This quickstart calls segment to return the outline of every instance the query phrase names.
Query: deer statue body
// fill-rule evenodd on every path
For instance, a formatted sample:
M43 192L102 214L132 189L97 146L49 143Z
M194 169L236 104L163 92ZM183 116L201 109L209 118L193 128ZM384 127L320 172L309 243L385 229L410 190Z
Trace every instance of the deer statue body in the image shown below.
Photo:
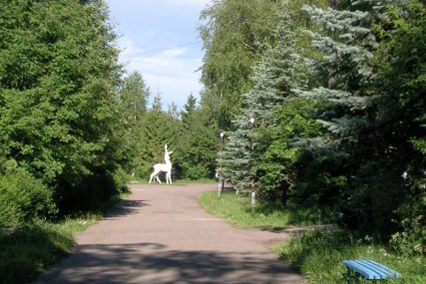
M173 151L168 152L167 144L165 144L165 152L164 159L165 163L161 163L153 165L154 170L150 177L149 183L151 183L154 178L161 184L161 182L158 176L161 172L165 172L166 174L166 183L168 184L172 184L171 176L172 164L170 160L170 154L174 153L173 152Z

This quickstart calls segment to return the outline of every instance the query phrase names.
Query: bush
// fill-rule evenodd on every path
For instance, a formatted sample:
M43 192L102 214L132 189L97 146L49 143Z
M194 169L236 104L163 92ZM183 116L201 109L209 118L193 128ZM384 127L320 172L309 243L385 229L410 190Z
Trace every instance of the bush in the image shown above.
M122 178L114 175L115 169L107 170L103 168L92 169L93 173L84 177L78 183L72 184L65 184L55 192L55 199L60 211L61 215L75 214L80 212L93 211L98 211L110 198L123 192L123 185L118 181ZM121 186L117 186L119 182Z
M18 226L26 222L30 222L37 218L42 218L56 213L57 210L52 197L53 192L46 187L41 181L36 179L28 172L24 169L17 166L17 163L13 160L6 162L4 175L0 175L0 226Z
M121 193L125 193L129 191L127 184L130 180L130 177L122 167L118 167L114 172L113 174L113 178L115 185L115 186L120 192Z
M426 229L425 225L421 223L423 216L420 215L412 219L404 219L401 223L404 230L393 235L390 241L390 243L395 250L400 254L409 256L421 254L422 255L426 255Z
M184 177L191 180L198 180L202 179L207 178L209 177L209 173L208 169L207 169L201 165L189 166L186 163L184 166Z

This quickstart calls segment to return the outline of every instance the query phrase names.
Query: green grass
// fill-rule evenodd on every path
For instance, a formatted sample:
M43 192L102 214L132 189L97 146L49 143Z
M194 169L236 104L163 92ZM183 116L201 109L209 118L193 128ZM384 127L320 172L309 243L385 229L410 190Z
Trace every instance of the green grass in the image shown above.
M292 210L286 209L279 205L270 203L266 204L259 204L251 207L249 198L238 196L233 192L224 192L219 199L215 191L208 191L201 194L199 201L202 207L210 214L220 217L229 222L241 228L250 229L283 229L298 226L304 226L323 223L323 221L330 221L330 218L326 218L320 213L316 211L304 210Z
M342 260L350 260L365 259L377 261L403 274L403 279L391 280L382 283L400 283L421 284L426 283L426 256L405 256L392 251L388 246L375 243L369 238L357 239L351 232L340 230L332 231L309 231L289 242L285 242L277 246L271 247L271 251L277 253L283 261L290 263L293 268L301 273L309 283L327 284L332 283L344 283L347 269L342 265ZM329 223L331 214L305 210L299 210L285 209L275 204L261 204L251 207L249 197L240 197L231 192L226 192L218 199L216 191L207 191L200 196L200 204L208 213L220 217L241 228L270 229L282 229L294 226L301 226L318 224L322 221ZM361 283L371 283L371 281L361 280ZM350 283L356 283L353 276Z
M19 228L12 234L8 234L4 231L0 231L0 284L6 283L10 284L17 283L27 283L35 280L38 274L45 270L68 254L75 243L73 236L82 232L102 218L104 211L129 193L118 196L114 196L100 208L95 212L82 214L69 217L62 221L54 223L45 221L38 221L33 224L25 225Z
M271 248L272 251L280 255L281 259L291 264L293 268L301 272L304 277L310 283L344 283L345 274L347 270L342 264L342 260L357 260L361 259L372 260L383 264L399 272L403 275L403 279L394 279L382 283L404 283L421 284L426 283L426 256L406 256L395 253L387 246L375 243L369 238L357 239L352 233L341 230L334 231L312 232L307 232L300 237L294 239L290 242L286 242ZM371 281L362 280L361 283L371 283ZM354 279L349 283L355 283Z

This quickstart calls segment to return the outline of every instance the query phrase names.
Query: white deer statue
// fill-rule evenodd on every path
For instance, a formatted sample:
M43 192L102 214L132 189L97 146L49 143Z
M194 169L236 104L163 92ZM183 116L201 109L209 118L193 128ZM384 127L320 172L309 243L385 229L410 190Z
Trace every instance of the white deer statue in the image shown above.
M161 172L165 172L166 174L166 183L168 184L172 184L171 173L172 168L172 164L170 160L170 154L174 153L173 152L173 151L168 152L167 144L165 144L165 152L164 159L165 163L161 163L153 165L154 170L150 177L149 183L151 183L154 177L155 177L157 181L161 184L161 182L158 176Z

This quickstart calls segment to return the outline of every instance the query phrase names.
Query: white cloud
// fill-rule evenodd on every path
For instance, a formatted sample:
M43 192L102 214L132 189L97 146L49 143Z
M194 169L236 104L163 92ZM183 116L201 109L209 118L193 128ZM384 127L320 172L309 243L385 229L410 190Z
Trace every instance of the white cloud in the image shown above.
M195 72L200 66L201 62L201 58L185 58L184 55L187 55L187 49L183 47L170 49L155 53L144 53L145 51L139 48L130 40L123 39L119 43L120 47L125 50L120 54L120 60L126 64L126 69L128 72L139 71L143 76L151 90L155 94L158 88L162 95L163 102L165 107L173 102L177 104L180 108L186 101L187 96L192 92L197 98L202 87L199 82L200 72Z
M133 42L132 41L121 38L120 38L118 42L119 47L121 50L120 58L124 59L132 57L133 54L136 54L145 52L145 50L143 49L137 48Z
M196 97L202 88L199 82L200 72L195 72L201 65L202 50L197 31L198 19L200 11L213 0L106 0L109 4L111 11L111 17L117 25L117 30L123 37L119 39L118 44L122 50L120 61L127 64L125 69L129 72L138 71L142 74L154 94L158 87L162 94L165 107L173 101L180 107L186 102L186 98L192 91Z

